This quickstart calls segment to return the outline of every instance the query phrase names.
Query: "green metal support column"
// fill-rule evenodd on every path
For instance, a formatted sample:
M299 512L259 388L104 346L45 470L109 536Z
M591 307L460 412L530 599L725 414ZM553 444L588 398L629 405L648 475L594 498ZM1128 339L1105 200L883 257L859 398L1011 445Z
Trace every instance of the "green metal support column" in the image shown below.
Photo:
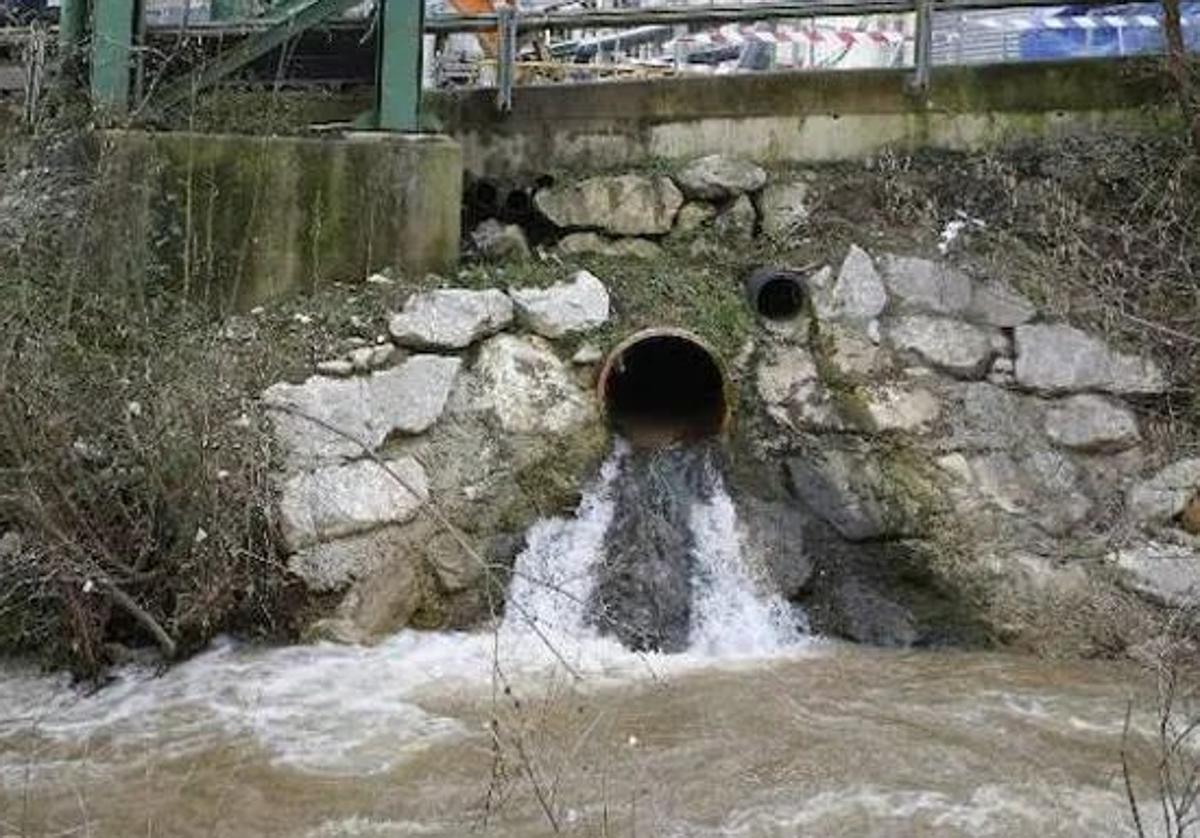
M135 12L138 8L136 0L94 0L92 19L92 44L91 91L94 104L114 114L123 114L128 109Z
M422 81L422 67L424 12L424 3L417 0L382 0L383 10L378 42L376 92L376 107L378 118L378 128L391 131L418 132Z
M61 53L65 56L75 56L83 43L87 22L87 13L88 7L87 0L62 0L60 8L59 31L59 41Z

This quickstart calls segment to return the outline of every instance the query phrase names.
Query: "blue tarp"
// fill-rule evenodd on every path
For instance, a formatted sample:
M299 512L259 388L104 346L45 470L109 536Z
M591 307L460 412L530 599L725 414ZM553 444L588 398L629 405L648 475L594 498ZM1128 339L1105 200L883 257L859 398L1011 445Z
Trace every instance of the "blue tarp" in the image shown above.
M1093 29L1071 26L1062 29L1048 28L1043 23L1021 35L1021 58L1035 60L1130 55L1164 51L1163 28L1140 25L1133 18L1140 15L1148 15L1161 22L1162 8L1157 2L1108 6L1067 6L1048 14L1033 13L1035 25L1047 18L1085 16L1096 19L1098 26ZM1200 49L1200 2L1181 3L1181 13L1185 20L1184 34L1190 50ZM1127 25L1117 28L1104 20L1105 15L1124 17Z

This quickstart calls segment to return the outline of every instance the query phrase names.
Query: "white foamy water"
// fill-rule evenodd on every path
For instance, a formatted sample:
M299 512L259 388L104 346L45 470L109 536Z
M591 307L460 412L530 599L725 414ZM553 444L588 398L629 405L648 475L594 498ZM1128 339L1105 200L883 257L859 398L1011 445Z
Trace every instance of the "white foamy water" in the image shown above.
M718 476L713 497L693 509L690 522L700 576L696 581L691 650L681 655L636 654L599 635L587 619L587 610L613 511L612 490L630 452L619 442L572 517L539 521L529 530L526 548L517 559L504 619L493 631L428 633L403 631L374 647L322 644L266 649L226 641L159 677L141 668L120 670L115 683L84 699L61 680L32 675L0 677L0 739L36 728L39 738L71 743L102 735L131 760L180 756L208 747L219 738L252 737L287 765L325 774L369 773L387 770L411 750L464 732L458 722L423 710L420 703L431 696L485 690L499 670L507 678L559 668L596 686L614 678L635 679L774 652L801 640L786 606L778 597L757 593L742 558L733 503ZM17 767L0 754L0 782L7 784Z
M796 643L800 640L803 615L793 608L776 592L757 590L744 554L735 507L720 475L713 476L713 494L707 501L697 504L691 512L690 526L694 541L693 555L697 563L698 575L694 582L693 620L690 632L690 651L694 654L719 657L734 655L762 655Z

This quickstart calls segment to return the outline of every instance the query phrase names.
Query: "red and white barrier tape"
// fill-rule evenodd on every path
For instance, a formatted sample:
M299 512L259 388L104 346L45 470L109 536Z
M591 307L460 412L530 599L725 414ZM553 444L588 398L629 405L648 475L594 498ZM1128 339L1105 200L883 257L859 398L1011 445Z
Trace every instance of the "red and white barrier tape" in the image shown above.
M750 26L740 27L730 25L715 31L689 34L665 45L669 50L679 43L690 46L739 46L749 41L768 43L840 43L846 46L871 45L881 48L897 45L911 39L911 35L891 30L855 30L823 26L812 28L787 26L768 31ZM968 24L999 31L1068 30L1093 30L1105 28L1158 28L1161 22L1155 15L1139 14L1135 15L1086 15L1031 17L983 17L970 20ZM1195 26L1200 18L1186 15L1181 22L1185 26Z
M832 29L828 27L811 28L793 27L779 27L771 31L756 29L752 27L727 26L715 31L689 34L667 44L668 50L678 43L697 46L739 46L749 41L784 44L791 43L839 43L849 46L860 44L882 47L898 45L911 37L900 32L880 30L866 30Z

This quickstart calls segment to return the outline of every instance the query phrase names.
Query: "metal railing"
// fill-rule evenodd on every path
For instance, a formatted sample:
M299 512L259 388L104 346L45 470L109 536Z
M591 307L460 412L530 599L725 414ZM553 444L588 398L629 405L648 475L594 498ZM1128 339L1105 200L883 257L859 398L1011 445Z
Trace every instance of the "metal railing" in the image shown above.
M466 33L499 32L502 40L513 38L511 33L566 32L585 30L627 30L637 27L696 27L777 21L881 15L913 15L911 88L918 92L928 89L934 60L934 33L937 18L1001 9L1063 8L1063 0L775 0L771 2L717 4L701 6L662 6L646 8L590 9L569 11L512 10L499 14L440 14L426 17L425 32L440 35ZM500 102L505 106L511 103L515 53L511 51L499 57L496 76ZM1113 7L1113 0L1081 0L1070 5L1075 8Z
M542 30L617 28L651 25L716 24L816 17L857 16L879 14L915 13L922 0L776 0L776 2L735 4L731 3L700 6L673 6L547 12L518 10L516 25L518 32ZM442 14L427 16L425 31L436 33L469 32L497 30L501 16L497 14L465 15ZM965 11L1001 8L1063 6L1062 0L938 0L929 4L939 11ZM1082 0L1070 5L1081 6L1112 6L1112 0Z
M889 60L888 66L906 66L912 69L911 86L918 91L928 88L934 63L945 63L955 55L972 56L973 43L964 45L961 38L976 35L961 24L973 15L1005 9L1063 8L1062 0L767 0L763 2L717 2L707 5L670 5L635 8L560 10L507 8L498 13L474 15L427 14L422 29L429 36L496 33L495 42L507 46L489 59L501 109L509 107L518 75L517 34L552 33L560 39L550 56L586 60L582 47L610 58L622 54L646 29L659 28L651 53L660 64L672 60L661 45L675 42L674 71L680 71L679 44L706 38L694 36L695 31L722 27L743 32L750 41L770 37L772 24L784 21L803 21L815 34L818 19L877 16L904 17L889 24L894 30L867 30L866 35L891 36L888 55L857 53L853 63ZM259 17L159 24L147 21L145 32L204 38L238 36L251 43L232 47L229 56L205 68L198 78L202 84L220 78L240 62L293 37L306 26L370 28L370 19L347 20L335 17L355 0L286 0ZM979 54L1010 56L1012 42L1020 42L1026 33L990 38L998 45ZM1113 0L1079 0L1070 7L1080 11L1114 6ZM403 6L423 0L375 0L377 9L399 3ZM0 28L0 40L21 41L23 33L6 33ZM828 24L835 39L855 32ZM774 29L796 31L800 27L782 25ZM831 66L810 59L806 66ZM593 37L596 32L619 33ZM950 48L956 34L961 39ZM581 69L572 75L587 76ZM567 68L583 65L562 63Z

